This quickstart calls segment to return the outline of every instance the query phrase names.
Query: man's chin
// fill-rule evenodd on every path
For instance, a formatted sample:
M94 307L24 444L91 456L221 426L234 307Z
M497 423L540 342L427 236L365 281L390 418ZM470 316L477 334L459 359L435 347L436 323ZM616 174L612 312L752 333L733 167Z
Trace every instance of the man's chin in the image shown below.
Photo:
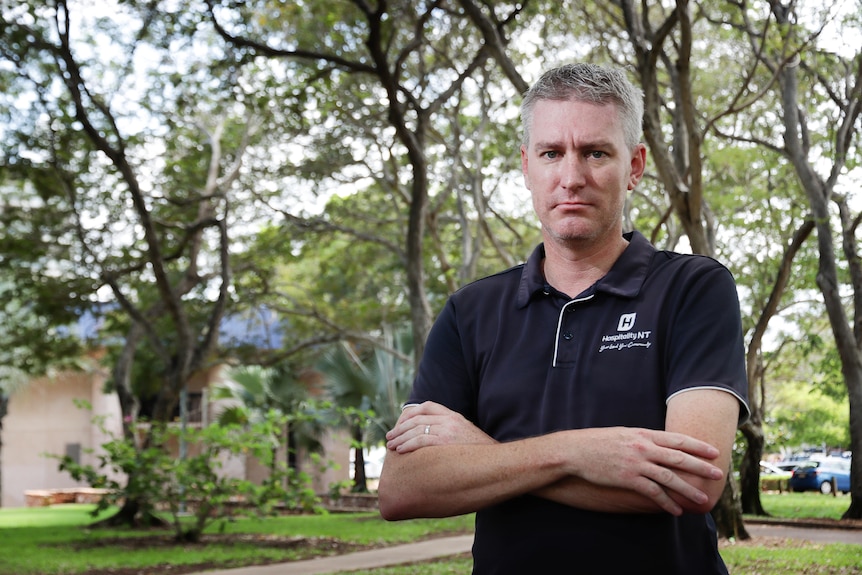
M569 225L559 227L550 231L546 230L546 236L555 241L567 243L572 242L578 243L595 241L600 235L597 230L588 226L575 226Z

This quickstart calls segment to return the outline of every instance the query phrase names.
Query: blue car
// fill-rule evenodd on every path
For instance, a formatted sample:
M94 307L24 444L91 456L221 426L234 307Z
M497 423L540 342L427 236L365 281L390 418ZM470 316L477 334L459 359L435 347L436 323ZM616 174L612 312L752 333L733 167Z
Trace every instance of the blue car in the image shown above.
M800 463L794 470L788 482L788 486L791 491L798 492L813 490L818 490L826 495L832 493L833 488L846 494L850 491L850 460L841 458L818 461L808 461Z

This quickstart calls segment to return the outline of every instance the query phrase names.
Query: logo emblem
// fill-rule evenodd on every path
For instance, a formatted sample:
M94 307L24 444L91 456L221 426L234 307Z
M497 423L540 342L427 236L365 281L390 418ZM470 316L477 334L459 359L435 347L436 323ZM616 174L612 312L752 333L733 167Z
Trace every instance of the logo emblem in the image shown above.
M618 331L630 331L634 326L636 318L637 313L630 313L621 315L619 320L618 327Z

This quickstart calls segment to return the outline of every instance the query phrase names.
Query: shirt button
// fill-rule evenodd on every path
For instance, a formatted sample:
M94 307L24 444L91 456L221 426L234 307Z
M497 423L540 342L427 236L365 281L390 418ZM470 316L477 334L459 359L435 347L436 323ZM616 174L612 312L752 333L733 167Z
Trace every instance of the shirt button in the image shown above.
M572 340L574 336L571 332L566 332L563 334L563 338L566 340Z

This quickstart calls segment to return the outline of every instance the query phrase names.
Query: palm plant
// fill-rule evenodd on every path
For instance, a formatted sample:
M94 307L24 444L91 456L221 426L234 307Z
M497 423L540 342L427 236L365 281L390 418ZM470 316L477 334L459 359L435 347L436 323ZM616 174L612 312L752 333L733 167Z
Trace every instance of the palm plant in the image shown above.
M219 413L218 422L223 424L232 423L246 424L263 420L271 410L288 417L282 438L286 448L286 461L288 468L299 472L300 463L296 455L299 448L311 453L318 453L324 450L320 439L325 432L324 427L317 417L305 417L311 398L311 391L306 385L294 376L294 371L288 364L274 367L245 366L231 370L226 380L215 387L213 393L215 399L234 400L233 404L228 406Z
M412 346L412 336L410 330L404 330L395 335L385 329L380 345L374 347L373 351L362 357L350 343L343 342L327 351L318 365L326 380L327 390L335 405L345 413L354 415L345 419L350 430L354 452L354 473L353 492L368 492L365 468L364 447L384 443L386 432L394 426L400 414L401 406L408 396L413 377Z

